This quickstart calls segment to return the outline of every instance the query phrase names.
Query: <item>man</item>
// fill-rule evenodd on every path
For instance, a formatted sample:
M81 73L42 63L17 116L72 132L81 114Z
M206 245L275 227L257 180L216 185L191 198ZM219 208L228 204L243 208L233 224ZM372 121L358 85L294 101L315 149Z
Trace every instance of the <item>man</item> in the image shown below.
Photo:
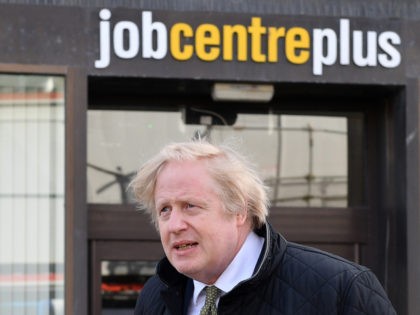
M135 314L189 314L291 314L295 315L364 314L396 314L382 287L372 272L365 268L333 255L314 249L287 242L281 235L275 232L267 222L268 202L266 188L257 174L244 157L228 148L203 142L188 142L168 145L156 156L144 164L131 184L140 206L149 213L159 232L166 257L159 262L156 275L149 280L140 294L135 309Z

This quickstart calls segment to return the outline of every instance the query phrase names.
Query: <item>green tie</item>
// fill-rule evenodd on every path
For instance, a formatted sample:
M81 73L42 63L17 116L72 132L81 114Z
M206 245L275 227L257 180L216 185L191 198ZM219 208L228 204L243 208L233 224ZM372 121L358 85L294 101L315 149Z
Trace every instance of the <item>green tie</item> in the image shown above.
M217 287L213 286L207 286L206 289L206 295L205 304L201 310L199 315L217 315L217 310L216 301L220 292L220 291Z

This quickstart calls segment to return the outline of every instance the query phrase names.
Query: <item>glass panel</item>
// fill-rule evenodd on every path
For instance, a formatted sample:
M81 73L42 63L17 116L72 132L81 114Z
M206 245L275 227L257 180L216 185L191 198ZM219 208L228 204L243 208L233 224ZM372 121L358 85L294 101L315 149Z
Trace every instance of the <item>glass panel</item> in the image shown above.
M237 146L257 164L266 182L271 188L271 198L273 206L297 206L348 207L348 119L344 116L283 115L275 114L238 114L235 122L232 126L218 125L209 126L184 123L182 112L174 112L90 110L88 114L88 199L89 203L125 203L133 201L126 188L139 165L159 150L163 145L173 141L184 141L206 135L215 143L230 142ZM364 187L358 187L359 192Z
M0 75L0 259L0 314L64 314L64 146L64 78L38 75Z
M157 262L145 261L111 261L107 260L101 262L101 287L102 309L101 314L106 315L131 315L135 306L138 295L146 282L155 272Z
M280 145L279 167L276 174L272 173L269 178L277 182L274 186L273 202L277 205L315 206L330 207L347 207L347 158L348 154L347 127L347 119L343 117L301 116L282 116L280 123L280 134L278 138Z

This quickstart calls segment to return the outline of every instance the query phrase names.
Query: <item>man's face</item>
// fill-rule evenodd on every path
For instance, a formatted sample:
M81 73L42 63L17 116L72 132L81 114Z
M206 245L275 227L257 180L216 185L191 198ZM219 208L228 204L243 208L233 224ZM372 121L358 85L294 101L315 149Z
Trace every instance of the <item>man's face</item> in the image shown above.
M157 220L161 239L166 256L174 267L181 273L196 280L209 284L213 284L230 263L240 248L250 229L244 213L236 215L227 214L217 194L215 183L207 172L205 161L197 161L169 162L161 171L157 178L155 190L155 200L157 215Z

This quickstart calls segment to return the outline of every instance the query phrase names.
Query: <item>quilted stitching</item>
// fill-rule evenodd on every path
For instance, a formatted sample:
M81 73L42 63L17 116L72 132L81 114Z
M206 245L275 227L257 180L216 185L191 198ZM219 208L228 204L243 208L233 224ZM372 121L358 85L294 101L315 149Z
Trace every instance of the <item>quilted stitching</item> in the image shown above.
M357 265L337 256L293 243L287 243L280 235L273 232L267 227L272 242L267 243L271 253L262 263L260 271L256 276L242 283L220 299L218 314L225 315L241 314L266 315L390 315L396 314L382 287L374 274L365 267ZM145 299L139 299L135 314L167 314L172 311L176 314L181 314L178 307L183 299L179 293L174 294L175 287L182 288L185 277L179 274L170 266L157 271L167 282L162 282L156 277L148 281L142 293ZM166 305L162 300L163 293L167 299Z
M318 312L326 311L325 307L330 308L325 305L320 304L319 294L328 292L329 297L329 301L337 299L340 294L339 283L342 276L350 272L348 269L338 269L331 264L336 270L330 270L320 266L324 265L328 267L332 256L301 247L295 248L291 244L286 253L283 263L283 270L282 275L288 278L283 280L295 293L301 295L304 299L302 305L296 307L296 311L302 309L307 302ZM297 277L289 277L291 270L298 273Z
M248 294L235 295L237 303L226 314L281 314L305 315L312 314L322 315L331 314L364 315L396 314L377 280L367 268L357 265L337 256L314 249L291 243L287 247L281 262L281 268L274 268L274 273L260 286L256 286L251 300ZM373 311L378 305L378 311Z
M344 304L344 308L353 310L348 314L369 314L364 310L374 308L380 305L389 305L386 313L382 310L381 312L384 314L396 314L386 295L376 278L375 279L369 271L365 271L356 276L352 285L353 290L349 292ZM364 295L360 294L360 292L364 292ZM353 299L352 295L357 295Z

